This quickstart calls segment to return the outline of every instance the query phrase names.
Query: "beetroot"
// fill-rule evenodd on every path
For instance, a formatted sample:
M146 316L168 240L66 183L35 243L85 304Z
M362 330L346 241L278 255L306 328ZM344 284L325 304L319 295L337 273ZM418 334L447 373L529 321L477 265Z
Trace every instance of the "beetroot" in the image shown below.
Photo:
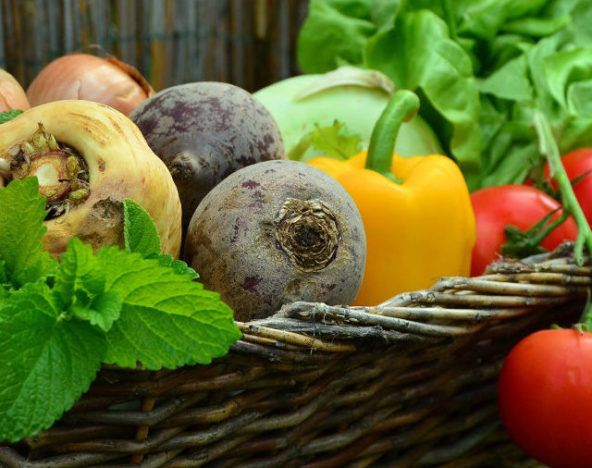
M317 169L302 163L284 160L258 163L237 171L218 184L202 201L191 219L185 243L185 258L200 275L200 279L208 288L219 292L223 300L234 309L235 319L244 321L269 316L286 303L300 300L322 302L330 304L350 304L357 295L364 273L366 253L366 243L363 225L358 209L345 189L331 177Z
M270 113L248 92L231 84L215 82L197 82L170 87L158 93L142 103L130 116L140 129L152 150L164 161L171 173L179 191L183 212L183 225L185 229L195 209L204 196L218 183L237 169L262 161L284 158L284 147L277 125Z

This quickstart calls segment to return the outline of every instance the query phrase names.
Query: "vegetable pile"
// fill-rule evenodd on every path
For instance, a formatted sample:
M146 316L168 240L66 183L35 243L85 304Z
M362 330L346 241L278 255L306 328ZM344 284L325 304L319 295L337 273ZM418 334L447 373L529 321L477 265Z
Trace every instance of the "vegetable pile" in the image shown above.
M104 364L153 370L208 363L225 354L240 336L236 323L268 317L289 302L305 300L337 305L378 305L399 293L428 288L442 276L482 275L501 256L521 258L573 241L575 262L581 266L592 251L592 38L589 0L443 0L311 0L308 17L299 35L298 58L304 74L274 84L253 94L228 83L203 82L180 84L155 93L138 71L114 59L73 53L49 63L26 91L7 72L0 73L0 432L0 440L18 441L50 426L82 396ZM501 374L499 396L501 415L511 435L528 453L551 465L579 466L592 442L592 428L577 411L590 409L592 307L588 304L575 330L551 330L530 336L511 353ZM544 434L550 424L560 436L548 440ZM579 430L567 427L576 420Z

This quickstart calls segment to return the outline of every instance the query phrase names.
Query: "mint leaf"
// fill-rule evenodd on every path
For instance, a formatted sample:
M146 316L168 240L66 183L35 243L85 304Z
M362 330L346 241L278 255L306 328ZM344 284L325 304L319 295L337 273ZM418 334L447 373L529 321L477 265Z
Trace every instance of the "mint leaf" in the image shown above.
M159 255L161 250L159 235L155 225L149 214L142 206L130 199L126 199L123 204L124 208L124 237L125 247L128 251L141 253L145 257L152 255Z
M145 259L138 254L124 252L112 247L100 249L98 256L107 277L107 290L118 294L123 300L121 315L107 335L108 347L105 362L132 368L139 363L146 369L174 368L188 364L209 364L212 358L226 354L231 344L241 336L233 321L232 310L213 292L204 290L201 284L191 280L188 274L179 275L174 270L161 264L162 258Z
M22 180L14 180L5 188L0 190L0 260L5 261L5 272L10 283L15 287L20 287L29 282L34 282L38 279L50 273L56 265L56 261L51 258L47 252L43 251L41 241L46 231L43 222L46 214L44 198L39 195L37 178L27 178Z
M79 319L86 320L105 331L110 329L114 321L118 319L121 310L122 302L121 298L115 293L106 291L106 285L105 274L95 256L92 247L77 238L73 238L69 242L66 252L62 255L61 262L55 276L53 292L59 300L60 307Z
M83 320L89 321L91 325L94 325L106 332L110 330L114 322L119 318L123 303L121 299L116 293L111 292L107 292L94 297L87 306L78 303L73 305L71 310L74 317Z
M105 290L105 282L104 273L99 270L99 266L94 254L91 246L82 242L79 239L75 238L69 241L66 252L62 255L60 265L55 277L55 283L53 289L61 301L61 307L68 308L76 301L75 290L82 290L90 295L95 294L99 294Z
M8 300L0 303L0 350L0 440L17 441L47 428L75 403L89 387L99 369L106 347L104 334L88 323L64 319L49 288L42 280L13 293Z
M175 260L172 256L160 254L160 241L157 229L152 219L149 214L143 207L132 200L126 199L124 202L124 231L125 247L127 251L139 253L148 258L159 258L160 265L170 267L178 274L185 274L194 279L198 278L198 274L184 262L180 260Z
M12 109L14 110L3 111L5 112L0 112L0 124L6 123L7 122L13 119L19 115L23 113L23 111L21 110L16 110Z
M176 274L183 275L187 275L191 279L198 279L199 277L198 273L185 262L181 260L175 260L172 256L166 255L160 255L158 258L160 266L171 268Z

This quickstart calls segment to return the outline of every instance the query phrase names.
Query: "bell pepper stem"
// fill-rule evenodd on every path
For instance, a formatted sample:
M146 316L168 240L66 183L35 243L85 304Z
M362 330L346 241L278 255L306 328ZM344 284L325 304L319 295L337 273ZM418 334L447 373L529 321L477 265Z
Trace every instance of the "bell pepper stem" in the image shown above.
M413 92L406 90L399 90L394 93L375 125L371 137L365 167L375 171L398 183L403 183L392 171L392 161L396 139L402 123L411 120L416 114L419 108L419 99Z
M539 150L547 159L549 163L553 177L557 182L560 192L564 210L572 215L578 227L578 235L575 243L574 252L574 257L577 265L582 265L584 261L583 249L586 245L589 254L592 254L592 232L580 205L577 200L570 180L562 163L560 153L546 116L541 111L535 111L534 116L534 126L539 139Z

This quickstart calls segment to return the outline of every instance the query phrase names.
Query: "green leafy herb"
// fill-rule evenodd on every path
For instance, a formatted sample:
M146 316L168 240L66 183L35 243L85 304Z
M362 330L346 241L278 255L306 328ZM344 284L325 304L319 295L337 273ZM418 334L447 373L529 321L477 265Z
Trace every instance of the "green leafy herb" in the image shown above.
M349 158L357 153L361 150L361 136L349 133L342 122L335 120L331 126L321 127L316 124L314 129L302 138L289 154L289 159L298 160L302 160L303 156L310 148L314 149L316 155L331 156L335 158L344 160Z
M160 240L155 226L149 215L143 207L132 200L125 200L123 205L124 209L124 239L126 250L133 252L138 252L145 256L156 255L160 255Z
M158 258L161 266L172 268L177 274L186 275L191 279L196 279L200 276L183 261L174 259L170 256L160 254L160 241L156 226L148 213L143 207L132 200L128 199L123 202L124 210L124 239L125 247L128 252L137 252L147 258Z
M23 113L23 111L21 110L7 110L9 111L0 112L0 124L6 123L7 122L13 119L19 115Z
M106 332L110 330L114 321L119 318L123 301L116 293L106 289L106 273L101 267L90 245L84 243L75 237L69 242L67 250L62 256L60 266L55 277L53 290L57 297L62 310L66 311L72 316L81 320L86 320Z
M347 159L361 150L361 138L357 135L348 133L345 129L345 124L335 120L331 127L322 127L316 126L316 129L312 132L311 139L311 145L316 149L326 155L342 159Z
M96 252L77 238L72 238L58 262L43 251L41 241L45 231L43 224L45 200L38 194L36 178L12 181L0 193L0 344L0 377L0 440L18 441L48 427L75 403L90 386L102 362L133 368L140 365L147 369L174 368L189 364L204 364L227 353L230 345L241 336L233 321L231 309L221 301L218 294L206 290L196 281L197 273L181 261L160 254L160 242L153 222L143 208L129 199L124 202L124 228L126 251L115 247L103 247Z
M11 284L16 288L30 282L34 282L51 271L55 266L48 253L42 250L41 240L46 231L43 221L45 217L45 200L38 194L39 186L36 178L29 178L22 180L16 180L12 182L5 188L0 190L0 259L4 264L4 269Z
M233 326L231 310L221 301L216 293L204 290L202 284L192 281L188 275L180 275L173 269L163 266L159 259L143 258L138 254L129 254L114 248L103 248L99 254L99 260L108 278L107 289L114 292L123 299L121 316L107 336L109 344L106 362L133 368L138 362L147 369L172 368L191 363L208 364L212 357L224 355L229 344L239 338L238 330Z
M25 286L0 304L0 374L2 378L0 389L0 440L18 441L25 436L34 434L50 426L64 411L68 410L90 385L100 367L106 348L105 334L87 322L67 319L58 308L50 288L40 280Z

